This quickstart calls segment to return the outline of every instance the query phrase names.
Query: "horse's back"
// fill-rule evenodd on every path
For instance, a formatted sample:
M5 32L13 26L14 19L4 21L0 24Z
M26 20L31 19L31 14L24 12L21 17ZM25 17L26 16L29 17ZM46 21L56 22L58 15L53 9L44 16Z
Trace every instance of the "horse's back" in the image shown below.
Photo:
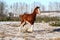
M27 18L28 14L22 14L24 15L19 15L19 17L21 21Z

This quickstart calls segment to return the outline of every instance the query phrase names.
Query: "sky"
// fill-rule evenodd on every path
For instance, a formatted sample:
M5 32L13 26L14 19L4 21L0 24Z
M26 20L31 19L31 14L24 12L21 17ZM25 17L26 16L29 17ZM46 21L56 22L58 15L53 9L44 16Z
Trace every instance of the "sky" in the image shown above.
M60 0L3 0L9 5L10 5L16 2L22 2L23 3L24 2L28 4L32 4L34 2L40 2L42 4L47 6L49 3L50 2L60 2Z

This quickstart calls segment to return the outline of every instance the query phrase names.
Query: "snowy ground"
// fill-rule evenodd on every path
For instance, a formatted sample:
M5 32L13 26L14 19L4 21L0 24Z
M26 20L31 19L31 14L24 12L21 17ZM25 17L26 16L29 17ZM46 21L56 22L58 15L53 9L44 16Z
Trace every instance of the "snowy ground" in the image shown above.
M33 29L35 30L31 33L23 33L21 32L20 34L18 29L20 22L0 22L0 40L60 40L60 27L53 27L51 26L47 23L35 23Z

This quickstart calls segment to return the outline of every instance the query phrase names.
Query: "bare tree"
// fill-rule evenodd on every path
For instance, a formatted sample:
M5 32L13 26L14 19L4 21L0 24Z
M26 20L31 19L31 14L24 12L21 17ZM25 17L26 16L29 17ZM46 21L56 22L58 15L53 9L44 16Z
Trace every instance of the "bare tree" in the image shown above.
M58 2L54 2L55 7L54 5L56 11L60 11L60 3Z
M53 9L52 2L49 2L48 9L50 11L54 10Z
M14 15L11 11L9 14L9 17L14 17Z
M42 11L45 11L45 7L46 6L42 5Z
M0 16L5 16L4 12L5 8L5 3L0 1Z
M52 2L54 3L50 2L48 8L49 6L48 10L51 11L60 11L60 2Z

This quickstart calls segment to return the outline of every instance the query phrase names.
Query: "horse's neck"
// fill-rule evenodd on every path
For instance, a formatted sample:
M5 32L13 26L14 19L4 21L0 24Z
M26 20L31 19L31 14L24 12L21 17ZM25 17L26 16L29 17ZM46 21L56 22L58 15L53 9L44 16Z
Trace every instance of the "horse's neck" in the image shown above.
M32 16L35 18L36 17L36 13L34 12L33 11Z
M32 15L36 15L36 13L37 12L33 11Z

